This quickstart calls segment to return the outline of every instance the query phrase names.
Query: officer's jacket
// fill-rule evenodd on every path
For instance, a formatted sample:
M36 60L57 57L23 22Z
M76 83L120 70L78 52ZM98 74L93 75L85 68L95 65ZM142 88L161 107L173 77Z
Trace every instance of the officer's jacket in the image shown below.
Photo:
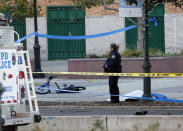
M119 51L112 51L106 61L103 67L105 72L106 72L121 73L122 71L121 61L121 57L119 53L117 52Z

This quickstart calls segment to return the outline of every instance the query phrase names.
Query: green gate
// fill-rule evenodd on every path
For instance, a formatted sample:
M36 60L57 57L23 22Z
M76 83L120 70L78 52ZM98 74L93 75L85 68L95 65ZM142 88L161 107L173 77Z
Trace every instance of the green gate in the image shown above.
M51 6L47 7L47 31L49 35L68 36L78 36L85 35L85 10L79 7L71 6ZM48 60L59 60L73 58L82 58L86 57L86 47L85 45L86 41L84 40L64 40L48 39Z
M132 28L134 29L128 30L125 32L126 48L126 49L130 49L133 50L137 48L137 42L138 32L137 28ZM125 27L127 27L133 25L132 21L131 23L126 17L125 20ZM132 19L137 22L137 19L135 18L130 18Z
M11 25L9 26L13 26L14 27L14 31L16 31L18 33L20 38L26 36L26 22L13 22L9 24ZM26 40L23 41L24 49L25 51L27 49ZM16 40L18 39L16 33L14 36L15 41Z
M154 24L154 21L149 23L149 48L156 49L158 49L164 52L165 52L165 44L164 27L164 11L165 9L164 4L156 6L156 7L150 12L149 19L153 19L151 18L156 17L158 25L157 28ZM126 41L126 48L131 49L133 50L137 48L137 37L138 33L137 28L134 28L134 29L126 31L125 33ZM127 27L133 25L126 17L125 20L125 26ZM136 20L136 18L132 18L135 20Z

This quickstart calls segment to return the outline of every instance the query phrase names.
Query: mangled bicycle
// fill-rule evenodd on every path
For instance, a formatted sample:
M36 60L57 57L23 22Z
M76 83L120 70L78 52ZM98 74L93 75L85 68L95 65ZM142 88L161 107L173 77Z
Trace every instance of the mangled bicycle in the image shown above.
M58 89L53 89L50 85L50 81L54 79L55 78L57 77L55 76L49 76L49 77L46 82L36 87L35 88L35 92L39 94L46 94L54 92L55 93L79 93L81 91L86 89L86 87L80 86L70 85L68 86L67 84L63 84L63 88L60 88L60 87L56 81L55 84L57 88Z

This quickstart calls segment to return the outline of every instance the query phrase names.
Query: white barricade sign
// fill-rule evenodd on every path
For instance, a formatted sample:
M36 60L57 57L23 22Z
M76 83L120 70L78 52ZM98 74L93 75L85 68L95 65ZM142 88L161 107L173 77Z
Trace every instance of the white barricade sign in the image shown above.
M127 0L119 0L119 16L122 17L142 17L142 4L141 0L138 0L138 4L136 5L137 4L130 5L125 1Z

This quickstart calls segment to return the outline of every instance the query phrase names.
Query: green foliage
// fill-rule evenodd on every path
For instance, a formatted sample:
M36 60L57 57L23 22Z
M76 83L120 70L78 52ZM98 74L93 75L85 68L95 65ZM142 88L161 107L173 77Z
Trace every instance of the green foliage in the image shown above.
M100 58L100 56L96 54L90 54L86 57L89 58Z
M130 58L133 57L144 57L144 50L132 50L128 49L123 52L121 54L122 57ZM162 57L166 56L165 53L164 54L161 50L153 49L149 49L149 56L152 57Z
M124 57L129 57L127 58L134 57L142 57L144 55L144 51L142 50L135 50L133 51L129 49L127 49L121 53L121 56Z
M101 58L106 58L110 55L108 53L104 53L106 54L101 55Z
M76 5L86 8L90 8L98 6L103 5L105 1L106 6L107 5L113 4L112 3L116 0L68 0L70 1L75 5Z
M148 6L147 4L148 11L151 11L153 7L154 9L154 5L155 6L159 4L167 3L171 3L171 4L176 6L177 7L182 8L183 2L182 0L148 0ZM138 4L138 0L126 0L126 1L129 5L136 4L137 5ZM143 7L145 4L145 0L143 0Z
M147 131L158 131L160 126L160 123L157 122L157 123L150 125L147 127Z
M149 55L152 57L164 57L165 56L165 52L164 54L161 50L153 49L149 49Z
M144 50L133 50L128 49L124 50L124 51L120 53L123 58L133 58L144 57ZM179 53L168 53L166 54L161 51L162 50L153 49L149 49L149 56L152 57L161 57L176 56L183 56L183 50ZM88 57L89 58L106 58L108 57L108 53L106 53L102 55L93 54L89 54Z
M13 21L23 21L28 17L33 17L34 15L33 1L23 0L16 0L12 1L8 0L0 0L0 12L5 14L5 15L9 13L13 16ZM39 5L37 8L38 12L38 16L42 15L41 14L41 8Z
M104 121L102 120L96 120L96 122L92 125L94 126L91 131L105 131L105 127L103 125Z
M68 0L74 3L73 4L81 6L86 8L90 8L103 5L106 4L104 5L109 5L114 3L116 1L114 0ZM183 1L181 0L148 0L148 5L147 7L149 11L151 11L153 7L159 4L166 3L166 2L176 6L177 7L182 8L183 4ZM134 4L138 5L138 0L126 0L126 3L130 5ZM145 4L145 0L141 0L143 1L143 7Z
M98 55L94 53L92 54L87 55L87 58L107 58L109 54L107 53L106 53L102 55Z
M5 13L11 10L11 5L10 7L11 3L11 2L8 1L10 0L0 0L0 11L1 13Z
M162 50L153 49L149 49L149 56L152 57L161 57L176 56L183 56L183 50L179 53L168 53L166 54L161 51ZM126 58L137 57L144 57L144 50L132 50L129 49L125 50L125 51L121 53L121 56L125 58L126 56Z

